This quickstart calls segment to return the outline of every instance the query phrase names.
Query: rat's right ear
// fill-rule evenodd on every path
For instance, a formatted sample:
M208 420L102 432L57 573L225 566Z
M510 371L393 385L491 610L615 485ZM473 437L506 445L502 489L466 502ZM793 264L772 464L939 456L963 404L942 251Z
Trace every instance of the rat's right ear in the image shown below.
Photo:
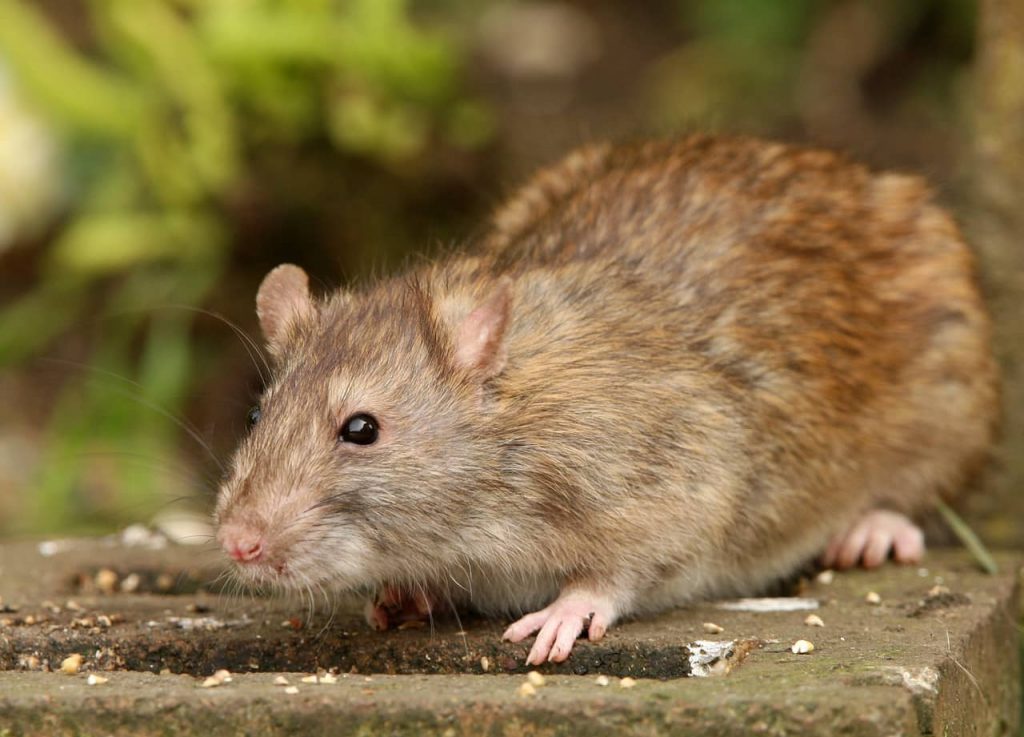
M309 292L307 273L299 267L291 264L282 264L270 271L264 278L259 288L256 299L256 309L261 328L271 353L277 357L281 356L291 333L297 326L313 318L316 311Z

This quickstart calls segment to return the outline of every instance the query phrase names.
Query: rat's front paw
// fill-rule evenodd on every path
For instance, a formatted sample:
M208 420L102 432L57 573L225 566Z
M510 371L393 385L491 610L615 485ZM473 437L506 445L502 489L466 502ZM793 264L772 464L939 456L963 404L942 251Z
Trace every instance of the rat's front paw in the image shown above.
M822 565L842 569L851 568L859 562L866 568L874 568L882 564L890 555L898 562L907 564L919 562L924 554L924 537L922 532L907 516L887 510L871 510L852 525L849 529L833 538L822 557Z
M364 608L364 615L368 624L376 630L383 631L406 622L429 620L437 611L433 598L421 591L412 593L390 586L383 589L377 598L368 600Z
M589 640L595 641L600 639L615 620L617 615L613 601L608 597L581 590L574 590L564 593L548 607L525 616L508 627L502 638L514 642L519 642L535 632L539 632L526 660L527 665L539 665L546 661L563 662L569 655L576 639L586 627Z

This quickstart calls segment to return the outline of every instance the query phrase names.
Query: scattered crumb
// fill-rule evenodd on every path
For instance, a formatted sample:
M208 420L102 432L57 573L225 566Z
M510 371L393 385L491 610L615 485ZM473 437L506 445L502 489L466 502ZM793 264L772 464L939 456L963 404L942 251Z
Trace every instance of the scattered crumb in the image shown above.
M545 679L543 675L537 671L530 671L527 675L528 682L536 687L540 687L545 685Z
M814 645L809 641L801 639L795 642L790 649L795 654L807 654L814 651Z
M137 573L131 573L122 580L121 585L121 591L127 593L133 593L138 590L141 583L141 579Z
M289 681L285 677L281 676L276 676L272 684L276 685L285 686L289 685Z
M946 586L939 584L935 584L927 593L927 597L938 597L936 596L946 595L950 593L950 589Z
M524 697L533 697L536 693L536 688L528 680L519 686L518 691L519 696Z
M28 670L38 670L41 666L41 661L36 655L28 655L19 657L18 666Z
M873 605L877 605L881 604L882 599L878 593L873 591L869 591L865 596L865 601L869 604Z
M483 656L480 660L480 667L484 672L488 672L490 668L490 661L487 656Z
M596 683L598 686L605 687L609 685L610 681L608 677L604 675L599 675L596 679Z
M97 685L101 685L106 683L110 680L105 677L99 676L95 674L90 674L87 679L87 684L91 686Z
M815 579L818 583L825 585L831 584L834 580L835 574L833 570L828 569L818 573Z
M930 573L929 569L921 567L917 571L917 576L924 578L929 577Z
M815 614L809 614L804 620L804 624L808 626L824 627L825 625L821 617Z
M97 572L94 578L94 582L97 588L104 594L111 594L115 592L119 579L118 573L108 568L104 568Z
M420 619L414 619L412 620L408 620L398 625L397 629L400 630L421 629L427 626L427 622Z
M320 677L320 683L325 684L335 684L338 680L336 676L329 672L321 676Z
M619 680L619 686L622 688L631 688L635 687L637 682L633 678L629 677L624 677Z
M321 681L317 675L304 676L306 677L301 678L301 682L313 684L317 684Z
M84 611L84 607L81 606L77 601L73 600L68 600L65 604L65 608L68 610L78 612Z
M69 675L78 673L84 659L82 655L77 653L75 653L65 658L61 663L61 671Z
M201 685L202 688L208 688L217 687L232 680L230 672L226 670L222 669L217 671L211 676L204 680Z
M292 695L299 693L299 689L295 686L289 686L284 689L284 693Z
M719 634L723 632L724 628L716 623L710 622L704 622L702 626L705 633L712 634Z

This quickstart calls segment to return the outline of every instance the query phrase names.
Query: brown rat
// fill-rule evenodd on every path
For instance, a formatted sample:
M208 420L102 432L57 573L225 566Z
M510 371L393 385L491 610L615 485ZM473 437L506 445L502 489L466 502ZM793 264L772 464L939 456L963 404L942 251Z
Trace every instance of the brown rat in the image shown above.
M501 207L475 249L356 290L311 297L303 270L286 264L267 274L257 297L257 313L277 370L217 499L218 537L245 580L296 589L319 587L367 592L370 621L386 628L397 607L423 612L440 603L520 618L505 634L516 642L539 631L528 662L563 661L584 627L595 640L617 619L712 596L754 593L823 551L828 565L877 565L890 555L909 563L923 554L922 537L908 517L958 490L987 457L998 403L989 322L975 285L973 259L953 222L919 178L873 172L836 154L747 139L693 135L679 141L585 148L539 174Z

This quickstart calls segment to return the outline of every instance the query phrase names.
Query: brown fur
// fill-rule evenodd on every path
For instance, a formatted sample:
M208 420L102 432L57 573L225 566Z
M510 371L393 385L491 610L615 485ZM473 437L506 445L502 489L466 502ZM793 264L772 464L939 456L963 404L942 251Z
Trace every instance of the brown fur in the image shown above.
M746 139L692 136L679 141L588 147L539 174L500 208L477 250L380 282L357 294L336 293L291 316L274 312L276 324L288 326L275 380L263 401L263 420L243 442L217 504L221 525L244 519L267 534L271 559L286 562L281 584L376 589L386 584L427 589L492 612L519 612L546 604L568 583L613 594L620 614L657 609L701 596L752 592L791 571L867 508L883 506L912 514L957 491L990 450L998 395L989 322L975 286L973 260L955 225L919 178L874 173L835 154ZM353 447L336 441L339 424L356 411L370 412L381 422L381 439L373 446ZM467 367L463 334L490 308L499 340L481 339L472 364L498 367L486 375ZM278 282L260 294L281 292Z

